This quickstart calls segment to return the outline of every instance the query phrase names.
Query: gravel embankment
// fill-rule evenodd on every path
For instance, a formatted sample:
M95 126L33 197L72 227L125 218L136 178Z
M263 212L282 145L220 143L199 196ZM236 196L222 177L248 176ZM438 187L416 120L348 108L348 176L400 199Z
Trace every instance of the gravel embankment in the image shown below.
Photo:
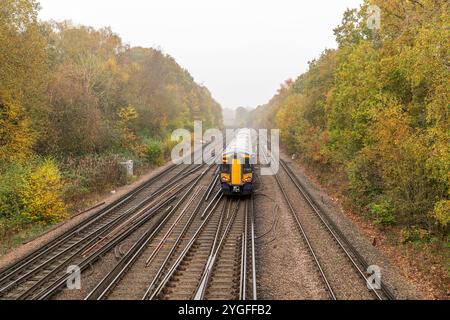
M287 193L302 226L319 261L327 279L337 299L344 300L369 300L375 298L368 290L365 282L352 265L348 258L318 217L303 198L285 172L281 169L279 173L279 178Z
M393 292L397 299L422 299L426 297L410 282L403 276L401 271L392 264L385 255L376 248L372 243L373 239L367 238L352 221L348 218L340 205L330 197L316 184L307 178L304 171L296 163L289 159L285 154L281 156L290 166L300 180L310 193L320 205L323 210L334 222L351 243L370 265L376 265L382 268L382 280Z
M256 241L257 261L258 299L277 299L288 300L311 299L327 299L328 295L323 286L318 272L303 240L294 223L293 219L284 203L282 195L273 176L261 177L260 190L255 193L256 236L262 236ZM274 211L274 204L279 205L279 209Z

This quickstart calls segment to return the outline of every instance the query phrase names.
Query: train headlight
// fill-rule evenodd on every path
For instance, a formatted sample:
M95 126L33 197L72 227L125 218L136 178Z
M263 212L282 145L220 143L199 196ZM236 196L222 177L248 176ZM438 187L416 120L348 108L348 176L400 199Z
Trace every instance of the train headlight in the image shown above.
M221 181L225 183L231 182L230 181L230 177L227 175L222 175L221 177Z
M243 181L244 183L248 183L252 182L252 176L244 176Z

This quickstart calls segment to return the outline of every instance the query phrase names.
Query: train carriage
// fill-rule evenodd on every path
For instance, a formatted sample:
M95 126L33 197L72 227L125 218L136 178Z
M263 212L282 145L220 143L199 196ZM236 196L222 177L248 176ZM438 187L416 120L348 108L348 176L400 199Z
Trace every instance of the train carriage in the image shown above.
M222 163L220 167L220 173L221 189L225 195L248 195L252 193L254 181L254 165L253 165L255 154L252 133L251 129L239 129L231 143L227 147L223 153L222 158Z

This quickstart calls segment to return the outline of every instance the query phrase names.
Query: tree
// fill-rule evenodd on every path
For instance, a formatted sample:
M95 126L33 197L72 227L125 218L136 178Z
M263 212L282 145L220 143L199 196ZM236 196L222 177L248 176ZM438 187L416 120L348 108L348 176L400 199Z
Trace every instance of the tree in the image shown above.
M0 136L2 152L1 158L10 160L23 159L30 151L36 136L46 125L45 81L47 73L47 69L45 61L46 55L45 43L37 21L37 2L33 0L6 0L0 2L0 102L1 112L0 121L2 125Z
M30 155L32 146L34 141L34 136L30 129L30 121L26 116L22 107L19 103L13 100L7 93L0 91L0 164L15 161L23 161L26 157Z
M410 225L415 224L430 230L436 222L444 229L448 227L448 205L450 190L450 129L448 104L450 98L448 54L450 50L449 11L448 2L427 0L411 1L389 0L365 1L359 9L348 10L344 15L341 25L334 29L339 49L325 51L320 58L311 62L308 71L297 78L291 85L283 87L267 105L257 108L252 115L255 126L273 127L273 118L281 131L282 142L290 152L299 154L306 163L314 166L325 181L334 181L336 174L342 177L342 190L351 200L355 209L363 213L369 212L376 223ZM368 7L371 3L377 5L382 9L381 30L371 30L367 27Z

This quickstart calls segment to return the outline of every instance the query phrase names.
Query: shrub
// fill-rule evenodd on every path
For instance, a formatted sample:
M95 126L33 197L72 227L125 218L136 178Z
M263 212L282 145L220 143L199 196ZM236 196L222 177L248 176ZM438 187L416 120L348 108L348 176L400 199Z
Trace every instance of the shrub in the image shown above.
M411 243L429 242L433 239L432 238L430 234L427 230L416 227L412 227L410 228L405 228L401 230L401 237L402 243Z
M21 165L16 164L8 167L0 176L0 217L11 220L11 219L15 219L20 216L21 212L23 209L23 203L20 194L21 191L26 178L27 173L25 168Z
M382 191L382 183L374 155L366 149L361 152L348 164L346 169L349 182L348 193L354 205L364 207L374 202L380 195Z
M393 213L393 211L388 201L387 201L383 199L376 202L370 204L369 207L371 215L374 219L374 223L377 225L385 227L388 226L393 225L395 222L395 217Z
M167 158L171 156L171 152L174 147L179 143L181 142L179 141L172 141L170 136L164 140L164 156Z
M24 204L20 195L27 176L27 170L23 165L15 164L6 168L0 176L0 234L4 234L8 232L14 232L20 230L23 225L27 222L26 218L21 214L24 208Z
M159 140L152 139L148 139L145 141L146 149L146 157L149 162L150 163L154 165L162 165L164 162L164 147L163 143Z
M444 200L437 202L435 205L434 210L431 215L438 223L441 227L445 228L449 226L450 224L450 200Z
M90 155L79 158L72 157L65 159L62 163L64 175L66 182L64 190L64 198L70 202L74 202L93 192L100 193L104 191L109 187L112 187L117 185L120 179L120 169L119 164L121 160L121 156L114 154L105 154L101 155Z
M63 186L61 176L59 170L54 161L48 159L37 165L35 170L30 173L26 180L20 193L24 205L24 209L22 215L32 222L39 222L45 224L50 224L58 222L64 219L67 215L66 207L62 199L62 190Z
M30 122L23 107L19 102L14 100L8 92L0 90L0 161L6 162L13 161L23 161L29 154L35 137L30 129Z
M136 110L132 105L128 105L127 107L121 108L118 114L120 120L118 124L120 133L121 147L126 150L131 150L136 153L139 153L140 150L139 139L135 132L131 127L132 123L138 118L138 114Z

